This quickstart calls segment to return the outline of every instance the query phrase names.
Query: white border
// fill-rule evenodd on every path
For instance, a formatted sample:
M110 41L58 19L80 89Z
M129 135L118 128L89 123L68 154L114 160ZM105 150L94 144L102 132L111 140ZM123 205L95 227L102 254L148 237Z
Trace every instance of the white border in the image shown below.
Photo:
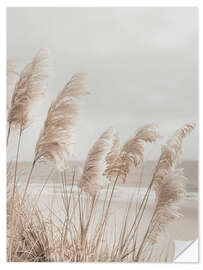
M1 73L0 82L0 138L1 145L0 156L0 178L1 183L0 190L0 264L1 269L13 267L23 269L28 267L35 268L43 267L45 265L38 263L37 265L29 263L6 263L6 181L5 177L6 173L6 139L5 141L6 135L6 68L6 7L65 7L72 6L76 7L81 6L85 7L90 6L98 7L103 6L109 7L112 6L159 7L199 7L199 25L203 25L202 2L201 0L159 0L107 0L32 0L0 0L0 27L1 31L0 48L0 69ZM146 269L149 267L152 269L162 268L163 264L125 264L102 264L68 264L65 263L56 265L60 267L72 267L92 268L103 269L103 267L114 267L119 268L123 267L132 268L136 267ZM202 252L199 254L200 264L164 264L166 269L169 267L177 268L184 267L184 269L197 269L201 268ZM201 91L199 90L199 109L200 123L202 122L203 109L201 96ZM199 48L203 47L201 28L200 27L199 37L200 41ZM200 190L202 190L202 170L200 170L199 179ZM202 153L201 145L202 131L201 124L200 126L200 157ZM51 269L55 269L56 263L52 263L47 266ZM200 208L202 205L201 194L200 197ZM202 215L200 215L200 224L202 224ZM202 55L200 50L199 56L202 61ZM200 169L202 166L202 160L200 159ZM199 89L201 88L201 77L200 79ZM200 243L201 241L201 234L200 236Z

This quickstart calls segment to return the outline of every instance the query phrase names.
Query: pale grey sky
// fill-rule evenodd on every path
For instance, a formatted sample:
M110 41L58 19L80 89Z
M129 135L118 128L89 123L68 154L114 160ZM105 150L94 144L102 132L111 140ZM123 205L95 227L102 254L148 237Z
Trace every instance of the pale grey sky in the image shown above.
M84 159L90 147L101 133L110 126L115 126L120 133L122 142L132 135L138 126L153 122L159 124L161 133L164 137L161 144L178 128L188 122L198 122L198 8L86 8L78 8L8 8L7 17L7 37L8 59L17 59L29 62L40 48L49 48L52 54L53 62L53 76L48 93L48 97L44 105L39 109L43 115L40 121L25 131L20 156L20 160L32 160L35 144L41 128L47 110L50 103L74 73L80 71L88 73L88 85L93 94L86 98L78 129L78 141L76 147L77 159ZM185 141L183 147L183 159L198 159L198 127ZM159 145L146 147L147 159L157 158L160 150ZM15 138L12 138L10 148L11 157L14 154L14 146Z

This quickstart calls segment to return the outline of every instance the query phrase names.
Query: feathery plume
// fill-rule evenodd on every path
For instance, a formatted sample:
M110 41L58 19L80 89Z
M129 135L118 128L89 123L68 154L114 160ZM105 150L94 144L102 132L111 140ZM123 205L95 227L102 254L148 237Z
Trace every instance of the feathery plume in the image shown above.
M76 124L78 119L80 106L78 102L82 96L89 94L86 87L83 82L86 76L84 73L76 73L66 85L62 91L59 94L56 99L51 105L48 111L46 120L44 124L44 127L40 134L39 138L36 145L35 154L35 160L48 161L52 163L60 170L64 170L67 166L67 161L68 157L73 156L73 149L72 149L74 142L74 132Z
M115 146L117 136L115 130L111 128L110 128L104 132L94 144L90 150L87 157L84 167L82 176L81 176L79 185L85 192L91 194L89 195L95 196L97 193L108 181L104 174L107 164L109 164L114 157L115 152L111 152L114 151L116 147Z
M111 178L109 174L108 175L108 170L111 168L118 156L120 152L120 140L118 132L115 132L113 135L113 140L112 147L109 153L107 154L106 159L106 168L103 174L105 176L110 179Z
M148 239L152 244L156 243L158 238L160 234L165 232L168 225L170 223L177 218L182 216L179 211L180 209L179 202L184 198L185 194L185 183L187 179L184 175L182 169L170 169L165 177L164 183L158 186L156 190L158 196L157 198L157 202L154 216L151 222Z
M8 119L9 125L17 126L22 128L22 130L26 128L31 124L32 120L32 109L41 98L44 94L47 89L47 87L49 76L49 52L45 49L41 49L34 58L32 62L26 66L22 72L20 73L20 77L15 87L14 92L12 96L10 109L8 115Z
M109 166L105 173L105 174L110 176L113 175L119 175L122 179L125 184L125 182L128 174L132 165L136 167L143 161L144 153L144 148L143 144L144 142L148 142L152 143L156 141L157 138L160 138L160 135L158 133L157 126L154 124L149 124L144 126L143 126L138 129L137 130L134 137L128 140L123 146L119 156L118 157L115 161L112 166Z
M182 142L185 137L195 128L195 124L190 123L192 124L187 124L182 128L178 129L174 134L166 143L162 148L160 158L154 172L152 180L154 184L154 188L156 191L156 187L160 185L165 181L165 177L168 173L168 172L171 168L175 168L179 160L180 156L182 153Z
M157 164L152 178L151 185L155 191L156 197L156 206L150 223L146 234L143 241L143 247L145 242L149 242L153 243L156 242L158 235L162 233L170 222L176 218L180 216L178 210L179 212L178 204L181 198L183 198L185 193L184 187L184 183L187 178L183 174L183 170L178 169L176 168L177 162L182 152L182 142L186 135L187 135L194 129L195 125L193 124L187 124L182 128L178 129L175 133L166 143L162 148L160 158Z

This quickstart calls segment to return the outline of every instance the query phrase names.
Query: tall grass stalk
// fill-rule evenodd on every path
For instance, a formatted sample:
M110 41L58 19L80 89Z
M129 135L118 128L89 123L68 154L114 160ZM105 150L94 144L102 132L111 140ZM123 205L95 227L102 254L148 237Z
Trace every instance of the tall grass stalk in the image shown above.
M17 173L18 161L19 155L20 145L22 133L22 126L20 126L18 141L17 148L16 157L15 166L14 173L13 188L12 199L14 200L15 193L16 187L16 181Z

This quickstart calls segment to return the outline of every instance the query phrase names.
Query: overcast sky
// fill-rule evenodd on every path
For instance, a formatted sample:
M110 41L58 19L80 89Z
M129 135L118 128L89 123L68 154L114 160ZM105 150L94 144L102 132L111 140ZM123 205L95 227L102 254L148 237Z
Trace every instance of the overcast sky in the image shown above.
M161 133L164 137L161 142L162 143L178 128L191 121L198 124L198 21L196 8L89 8L9 8L7 14L7 37L8 59L22 60L26 63L30 62L40 48L49 48L52 54L53 62L53 75L48 92L48 97L44 105L37 109L42 113L41 120L25 131L20 156L20 160L32 160L35 145L47 110L51 102L75 72L88 72L88 85L93 95L86 98L78 129L78 141L76 147L77 159L84 159L90 147L101 133L110 126L114 126L119 132L123 142L134 133L135 129L141 125L153 122L159 124ZM186 139L183 145L183 159L198 159L198 127L194 132ZM155 159L159 154L161 148L157 145L146 147L147 159ZM10 146L10 156L15 155L14 146L16 138L12 138Z

